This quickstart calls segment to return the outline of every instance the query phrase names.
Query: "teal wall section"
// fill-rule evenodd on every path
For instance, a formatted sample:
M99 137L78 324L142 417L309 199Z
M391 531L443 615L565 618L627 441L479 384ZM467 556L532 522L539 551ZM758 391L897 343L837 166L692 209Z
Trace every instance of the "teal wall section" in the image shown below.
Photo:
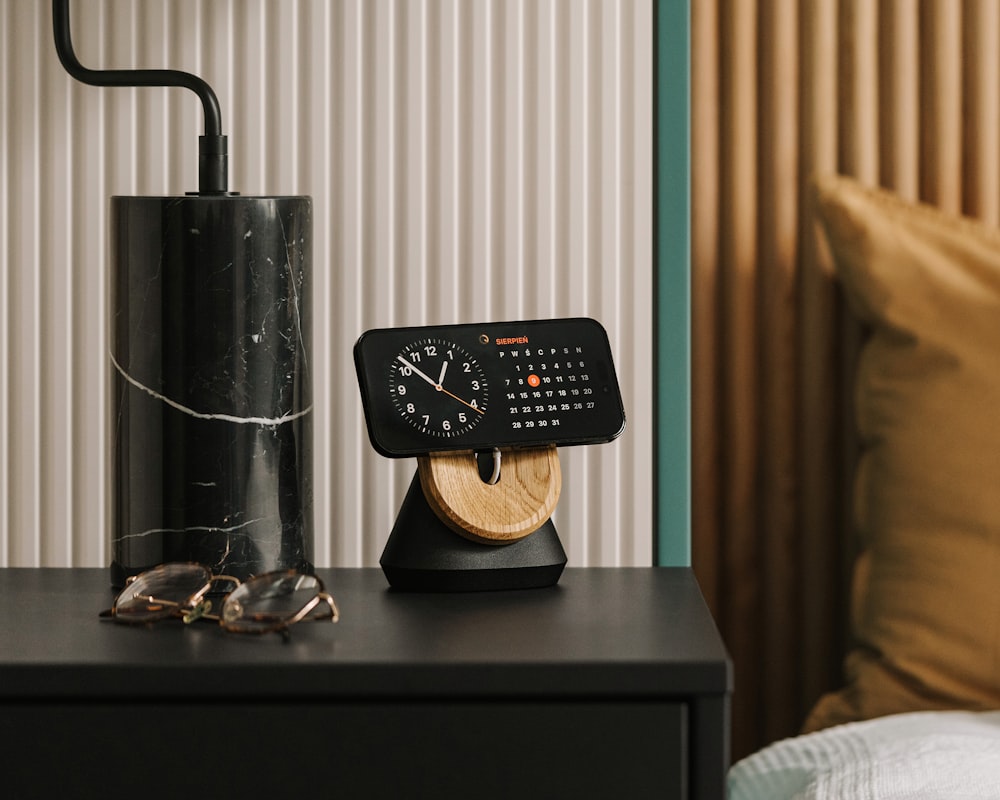
M654 563L666 566L691 566L690 334L690 0L655 0L654 67L655 71L654 140L656 240L655 244L657 345L656 362L657 375L655 407L657 411L657 495Z

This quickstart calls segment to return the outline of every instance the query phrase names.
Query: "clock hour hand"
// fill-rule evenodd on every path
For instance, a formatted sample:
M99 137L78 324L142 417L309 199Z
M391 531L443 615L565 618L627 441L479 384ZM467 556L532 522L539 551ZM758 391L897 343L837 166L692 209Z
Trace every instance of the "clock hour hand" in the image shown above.
M440 383L434 381L422 371L400 355L397 355L397 360L410 369L421 378L436 389L440 390Z
M443 362L438 380L438 385L439 387L443 385L444 380L448 365L448 361L446 358Z

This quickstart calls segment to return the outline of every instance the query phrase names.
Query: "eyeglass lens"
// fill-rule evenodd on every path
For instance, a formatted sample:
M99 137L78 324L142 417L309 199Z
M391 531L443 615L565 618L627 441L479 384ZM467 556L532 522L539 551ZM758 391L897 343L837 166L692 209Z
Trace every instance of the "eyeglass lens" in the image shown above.
M316 616L331 616L330 606L325 603L317 604L316 600L324 588L322 582L314 576L292 572L265 574L248 580L226 597L222 609L222 622L227 629L235 631L260 632L275 630L291 622L311 604L316 607Z
M172 563L156 567L141 574L121 591L115 603L115 616L123 621L147 622L175 615L178 609L189 605L197 595L204 592L212 578L210 571L198 564Z

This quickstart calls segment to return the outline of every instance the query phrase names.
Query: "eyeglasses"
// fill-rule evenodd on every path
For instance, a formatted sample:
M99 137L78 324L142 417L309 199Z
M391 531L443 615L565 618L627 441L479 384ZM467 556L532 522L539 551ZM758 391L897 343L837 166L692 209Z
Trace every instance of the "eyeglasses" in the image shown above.
M286 636L289 625L306 620L338 621L339 613L335 602L318 577L289 570L265 573L241 582L233 576L213 575L209 569L197 563L167 563L153 568L130 578L110 609L100 614L126 624L144 624L178 616L187 624L199 619L217 621L225 630L240 633L260 633L279 632ZM223 599L220 615L211 615L212 601L206 596L219 581L234 586Z

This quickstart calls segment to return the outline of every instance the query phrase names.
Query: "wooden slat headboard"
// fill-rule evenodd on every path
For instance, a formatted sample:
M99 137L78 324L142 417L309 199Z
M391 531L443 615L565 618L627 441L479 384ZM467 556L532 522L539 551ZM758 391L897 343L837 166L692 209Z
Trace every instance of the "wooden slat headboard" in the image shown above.
M694 0L692 7L692 561L735 661L734 758L796 730L821 692L837 684L847 637L847 592L853 553L850 498L855 449L851 411L851 381L861 331L842 304L811 210L807 184L815 172L840 172L997 225L1000 220L1000 5L989 2L870 0Z

